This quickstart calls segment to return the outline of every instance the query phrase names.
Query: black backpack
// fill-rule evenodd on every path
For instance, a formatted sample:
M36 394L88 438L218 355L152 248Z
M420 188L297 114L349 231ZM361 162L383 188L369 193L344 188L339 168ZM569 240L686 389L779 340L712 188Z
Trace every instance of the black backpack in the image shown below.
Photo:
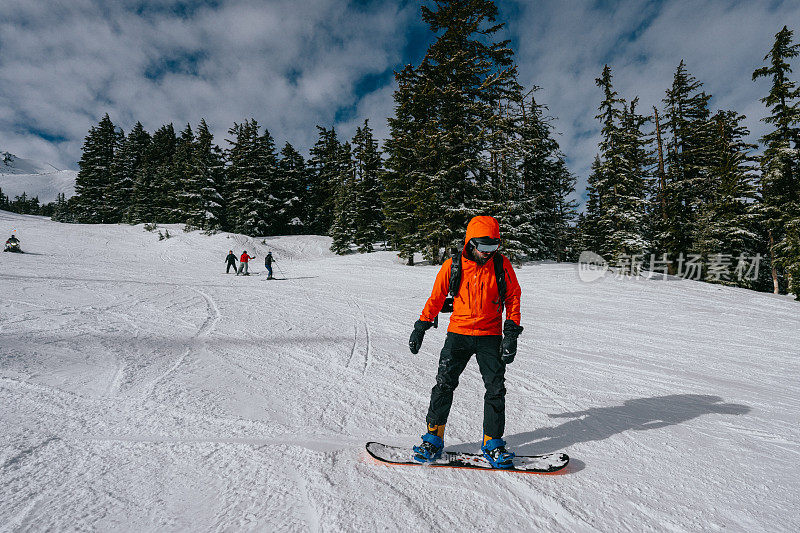
M460 286L463 266L462 265L462 251L456 256L454 256L452 261L448 289L448 295L446 298L441 311L443 313L451 313L453 310L453 302L458 293ZM506 285L503 256L496 252L493 257L493 262L499 297L499 304L501 313L505 302L507 285Z

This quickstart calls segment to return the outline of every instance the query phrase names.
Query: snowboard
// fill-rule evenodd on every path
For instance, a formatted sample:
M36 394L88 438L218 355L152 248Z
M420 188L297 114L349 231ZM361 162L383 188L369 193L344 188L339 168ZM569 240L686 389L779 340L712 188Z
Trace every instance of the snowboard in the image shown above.
M406 448L386 445L376 442L367 442L366 447L367 453L373 458L380 462L395 465L459 468L469 469L541 474L553 474L566 467L569 461L569 455L562 453L555 453L533 456L516 456L513 460L513 467L505 469L494 469L482 454L459 452L443 452L442 458L430 463L419 463L413 459L413 450Z

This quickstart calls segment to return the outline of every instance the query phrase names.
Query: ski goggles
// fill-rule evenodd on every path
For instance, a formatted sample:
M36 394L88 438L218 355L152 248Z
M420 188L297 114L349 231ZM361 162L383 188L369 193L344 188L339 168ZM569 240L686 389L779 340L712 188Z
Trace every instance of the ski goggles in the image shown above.
M477 250L484 253L488 253L496 251L499 247L500 244L500 240L487 237L479 237L472 240L474 245Z

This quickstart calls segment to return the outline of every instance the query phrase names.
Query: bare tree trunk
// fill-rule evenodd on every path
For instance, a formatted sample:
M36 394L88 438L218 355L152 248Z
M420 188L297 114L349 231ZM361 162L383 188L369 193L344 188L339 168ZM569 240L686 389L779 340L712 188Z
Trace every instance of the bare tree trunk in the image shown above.
M658 166L660 201L662 216L663 221L667 219L665 196L665 173L662 141L661 137L659 120L657 108L653 105L655 119L658 156Z
M772 231L770 228L769 233L769 246L771 265L771 271L773 282L773 290L774 294L779 294L779 285L776 266L775 267L774 240Z

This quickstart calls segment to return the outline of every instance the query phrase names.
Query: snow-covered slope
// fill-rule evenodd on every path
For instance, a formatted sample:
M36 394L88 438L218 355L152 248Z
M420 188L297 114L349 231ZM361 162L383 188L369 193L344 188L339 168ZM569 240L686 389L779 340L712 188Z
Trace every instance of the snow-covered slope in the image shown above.
M7 152L0 152L0 187L7 196L13 200L15 196L25 193L30 197L38 197L41 203L48 203L56 200L58 194L63 193L68 198L74 195L74 189L77 172L70 170L61 170L48 164L21 158Z
M405 343L437 273L435 266L404 267L389 252L335 258L327 250L328 238L288 237L257 240L223 234L208 236L170 226L171 239L160 241L141 227L68 225L0 212L0 232L16 229L28 254L0 257L0 530L19 530L482 531L797 531L800 527L800 360L800 304L784 298L687 281L627 281L608 278L591 284L581 283L573 265L529 265L517 270L523 289L523 332L516 361L507 371L507 442L519 454L565 451L574 459L564 475L548 476L384 466L368 461L362 450L367 439L409 445L419 439L445 329L429 330L420 354L410 354ZM461 379L445 440L450 448L476 451L481 434L482 382L473 360ZM253 269L261 275L265 251L274 251L282 282L223 274L227 250L259 256Z

